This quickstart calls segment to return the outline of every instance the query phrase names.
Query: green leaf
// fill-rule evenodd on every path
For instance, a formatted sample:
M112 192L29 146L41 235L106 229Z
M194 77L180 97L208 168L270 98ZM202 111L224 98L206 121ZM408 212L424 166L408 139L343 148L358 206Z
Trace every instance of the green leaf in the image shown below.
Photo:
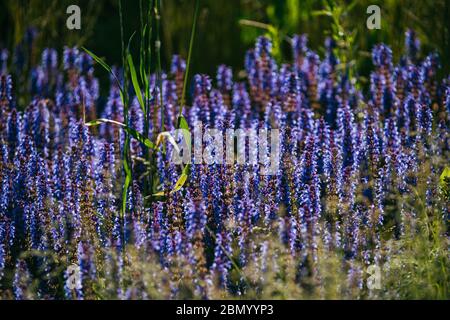
M332 12L325 10L317 10L312 12L312 16L330 16L330 17L332 16Z
M106 63L99 57L92 52L87 49L83 47L81 48L89 55L98 63L107 71L111 73L112 73L112 70L110 66Z
M105 119L98 119L93 121L86 123L86 126L91 127L97 126L104 123L116 125L121 127L129 134L137 140L149 148L154 150L158 150L157 149L156 145L143 135L136 130L127 126L124 124L113 120Z
M191 147L191 134L190 129L188 123L186 119L183 115L180 115L178 119L178 128L184 130L182 131L183 133L184 139L186 142L187 146Z
M127 57L128 64L130 69L132 83L142 111L145 112L145 107L142 95L142 93L137 76L136 70L133 61L131 54L128 54Z
M188 178L188 175L186 174L182 174L176 184L173 191L171 192L174 193L180 191L185 184Z
M181 175L175 185L172 191L168 192L171 194L173 194L179 191L183 188L187 181L189 176L190 172L191 165L189 164L184 167L184 168ZM160 192L153 195L155 197L163 197L168 193L164 191L162 192Z
M187 181L189 177L191 167L190 163L184 167L181 175L175 185L172 191L164 191L157 193L153 194L153 197L164 197L168 194L173 194L179 191L183 188ZM190 147L191 144L191 138L190 131L188 123L186 119L182 114L178 118L178 128L183 130L183 135L186 142ZM178 146L175 141L173 137L167 132L163 132L158 136L157 143L157 147L161 143L163 138L166 137L170 143L174 145L175 149L179 152Z
M179 115L178 122L178 127L182 129L188 130L189 132L189 127L188 123L186 119L182 114L180 117Z
M109 73L113 76L119 88L122 99L123 101L123 90L120 82L115 73L113 72L111 67L99 57L95 54L89 50L84 47L81 48L89 55L98 63Z
M156 147L159 147L165 138L166 139L174 146L175 151L179 153L180 151L178 145L172 135L168 132L163 132L158 135L156 143Z
M448 181L450 181L450 167L445 167L445 168L440 176L440 185L442 188L446 188L447 186Z

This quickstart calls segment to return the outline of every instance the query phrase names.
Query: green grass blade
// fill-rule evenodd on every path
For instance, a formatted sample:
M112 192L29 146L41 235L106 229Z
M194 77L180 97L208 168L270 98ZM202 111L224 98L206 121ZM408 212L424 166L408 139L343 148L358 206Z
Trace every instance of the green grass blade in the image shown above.
M126 175L125 177L125 181L123 186L122 201L122 213L125 214L127 207L128 190L132 180L132 173L128 161L124 161L124 170ZM126 160L129 156L129 149L125 147L124 152L124 157ZM130 141L129 140L129 136L127 136L126 146L127 145L128 145Z
M145 25L144 28L142 35L143 40L141 42L140 55L141 56L140 61L140 66L139 70L141 81L144 85L144 93L146 101L148 100L148 89L147 91L148 83L148 79L146 73L147 66L147 62L146 59L147 59L145 47L145 41L144 39L147 37L148 27L149 26Z
M190 129L188 123L186 119L182 114L178 119L178 128L183 130L182 132L187 145L187 146L191 147L191 134Z
M83 47L81 48L89 55L98 63L109 73L113 76L116 82L119 87L120 93L121 91L121 96L123 95L123 91L122 86L117 76L112 70L112 69L105 61L89 50L87 48Z
M113 120L105 119L99 119L86 123L86 126L91 127L97 126L101 124L112 124L120 127L130 135L137 140L149 148L154 150L158 150L157 149L156 145L143 135L136 130L122 123Z
M165 130L165 113L163 99L163 90L162 77L161 56L161 52L160 29L161 20L160 11L160 0L156 0L155 5L156 32L156 38L155 47L157 67L157 80L159 88L160 102L160 107L161 127L161 131Z
M174 188L172 192L173 193L180 191L183 188L187 181L190 172L191 164L190 166L189 164L184 167L182 174L176 183Z
M86 48L84 47L81 48L89 55L98 63L107 71L110 73L112 73L112 70L110 66L106 63L99 57L95 54Z
M146 52L144 49L146 34L147 27L146 23L144 26L143 7L143 0L139 0L140 25L140 45L139 52L140 56L139 71L140 79L141 83L144 83L144 77L145 73L142 71L145 70L145 56Z
M123 11L122 4L122 0L119 0L119 10L120 32L121 39L122 59L122 63L124 70L124 86L125 90L121 90L121 96L123 104L124 112L124 123L128 125L128 105L129 101L128 88L128 76L126 59L128 51L126 51L125 45L124 30ZM129 153L130 147L130 136L127 131L125 135L125 140L123 148L123 167L126 175L124 185L123 183L122 204L122 219L126 212L126 207L128 195L128 189L130 184L132 180L132 170L129 164L131 161ZM131 43L131 37L130 40Z
M187 60L185 76L182 94L179 114L181 117L183 110L183 109L186 103L186 98L187 84L189 77L190 66L192 57L193 47L195 39L196 28L197 24L199 10L199 6L200 0L196 0L196 4L194 16L194 19L192 27L190 43L189 47L188 60Z
M152 195L155 197L164 197L168 193L173 194L181 190L184 186L188 180L191 168L191 164L187 164L183 169L182 173L174 187L170 192L166 191L160 192ZM183 134L185 139L190 147L191 142L191 138L188 125L186 120L182 115L179 119L179 127L183 130ZM175 146L176 152L180 152L176 143L173 137L168 132L164 132L159 135L158 139L157 146L161 143L163 138L167 138L170 143Z
M145 111L145 107L141 89L139 83L137 76L136 70L133 61L133 59L130 53L128 53L127 58L128 64L130 71L132 83L141 108L144 113Z
M187 181L190 173L191 165L189 164L185 166L181 175L177 181L173 189L169 192L163 191L152 195L155 197L163 197L168 193L173 194L179 191L183 188Z

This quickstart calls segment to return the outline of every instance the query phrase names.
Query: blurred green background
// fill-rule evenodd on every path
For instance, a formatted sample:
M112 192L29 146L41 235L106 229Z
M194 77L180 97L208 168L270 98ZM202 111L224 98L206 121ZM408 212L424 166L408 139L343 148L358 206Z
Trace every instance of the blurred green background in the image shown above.
M392 46L396 60L401 55L404 43L404 33L407 28L414 28L422 42L423 52L439 51L445 74L449 72L450 46L450 0L425 1L421 0L362 0L358 1L302 0L201 0L199 22L192 63L193 72L213 74L219 64L224 63L233 66L235 71L242 69L246 50L252 46L257 36L268 33L275 39L276 59L287 61L290 59L290 47L286 37L298 33L308 33L311 48L321 53L324 39L328 35L337 33L336 21L343 33L345 55L355 63L360 76L365 79L371 70L370 51L374 44L384 42ZM0 47L12 48L22 40L25 30L31 25L39 30L35 60L39 59L40 50L45 47L55 47L60 49L64 46L84 45L113 64L119 64L121 60L118 6L118 0L0 0ZM163 68L168 69L172 54L181 54L186 58L194 9L195 0L161 0L162 12L162 40ZM139 0L124 0L126 38L139 29ZM67 18L66 9L71 4L78 4L82 10L82 30L70 31L64 26ZM366 8L372 4L380 5L382 12L382 30L367 30L366 25ZM263 28L247 25L255 23L242 20L249 20L261 23ZM337 21L322 11L331 9Z

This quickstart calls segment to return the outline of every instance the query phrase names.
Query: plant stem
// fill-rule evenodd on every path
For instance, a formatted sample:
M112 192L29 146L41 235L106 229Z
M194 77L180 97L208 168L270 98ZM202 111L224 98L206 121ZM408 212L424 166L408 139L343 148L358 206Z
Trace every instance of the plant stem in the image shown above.
M160 9L160 0L155 0L155 8L156 30L156 35L155 48L157 59L157 80L159 88L159 92L161 119L161 132L165 131L165 113L163 99L163 95L162 88L163 90L162 79L161 54L160 27L161 22Z
M124 33L123 15L122 6L122 0L119 0L119 7L120 29L122 50L123 68L124 81L123 88L124 88L123 93L124 120L125 125L128 125L128 90L126 54L125 50ZM127 199L128 193L128 189L132 179L130 155L129 156L130 141L130 137L128 133L125 133L125 142L123 148L123 159L124 163L123 167L126 175L125 180L123 187L122 200L122 218L125 214L126 210Z
M139 0L140 18L141 37L140 54L140 71L141 81L144 86L145 99L144 104L144 130L143 134L145 138L149 138L149 111L150 103L148 83L149 83L147 72L148 64L148 53L147 49L145 45L146 39L146 32L149 32L149 20L147 16L147 23L144 27L144 13L143 0ZM143 190L144 196L149 194L149 189L150 184L149 177L145 176L143 179ZM143 148L144 158L148 162L150 159L150 150L147 148Z
M188 59L186 67L186 70L184 82L180 108L179 112L179 116L180 118L183 112L183 109L186 103L186 96L187 84L189 77L190 65L191 61L194 42L198 17L199 7L200 0L196 0L196 4L195 8L194 19L192 27L190 43L189 48Z
M149 134L150 116L150 110L151 96L152 94L150 90L151 63L152 55L152 42L153 28L154 0L149 0L148 3L147 21L148 29L147 57L148 79L146 84L147 96L146 110L145 121L145 130L147 135ZM152 197L154 186L153 187L155 172L156 174L156 158L153 152L147 149L147 160L149 164L149 173L146 179L148 179L146 196L148 196L148 203L146 200L145 206L151 208L153 201L153 197ZM154 132L153 133L156 137L156 124L153 127Z

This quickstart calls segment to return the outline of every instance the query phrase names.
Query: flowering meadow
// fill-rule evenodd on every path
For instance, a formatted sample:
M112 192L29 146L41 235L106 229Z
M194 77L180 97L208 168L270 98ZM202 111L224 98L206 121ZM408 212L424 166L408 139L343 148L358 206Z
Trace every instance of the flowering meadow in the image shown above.
M449 143L450 77L440 75L440 60L435 52L423 57L414 31L406 31L405 54L396 62L388 45L380 44L372 49L373 70L366 90L344 70L336 53L336 42L327 38L323 55L309 49L307 35L292 37L292 61L283 63L273 58L271 39L261 36L245 57L245 72L238 74L225 65L218 66L216 76L194 75L186 108L182 100L186 63L181 56L174 56L170 72L150 75L146 94L136 94L121 68L113 67L108 96L101 96L97 60L80 48L44 49L40 64L29 66L27 36L20 51L0 53L0 298L7 299L435 299L450 299L448 216L450 195ZM152 149L162 132L174 133L180 108L191 130L198 124L224 132L228 129L280 130L280 157L276 174L261 175L262 166L251 163L193 163L185 170L171 161L174 145L163 141L157 149ZM32 76L26 88L30 103L22 106L13 80L28 65ZM130 94L129 105L124 106L121 87ZM140 105L143 98L148 104L147 116ZM131 135L115 122L134 129ZM111 120L92 125L98 118ZM129 189L122 186L130 175ZM185 181L178 183L183 169ZM207 137L199 142L208 145ZM80 271L73 275L74 265Z

